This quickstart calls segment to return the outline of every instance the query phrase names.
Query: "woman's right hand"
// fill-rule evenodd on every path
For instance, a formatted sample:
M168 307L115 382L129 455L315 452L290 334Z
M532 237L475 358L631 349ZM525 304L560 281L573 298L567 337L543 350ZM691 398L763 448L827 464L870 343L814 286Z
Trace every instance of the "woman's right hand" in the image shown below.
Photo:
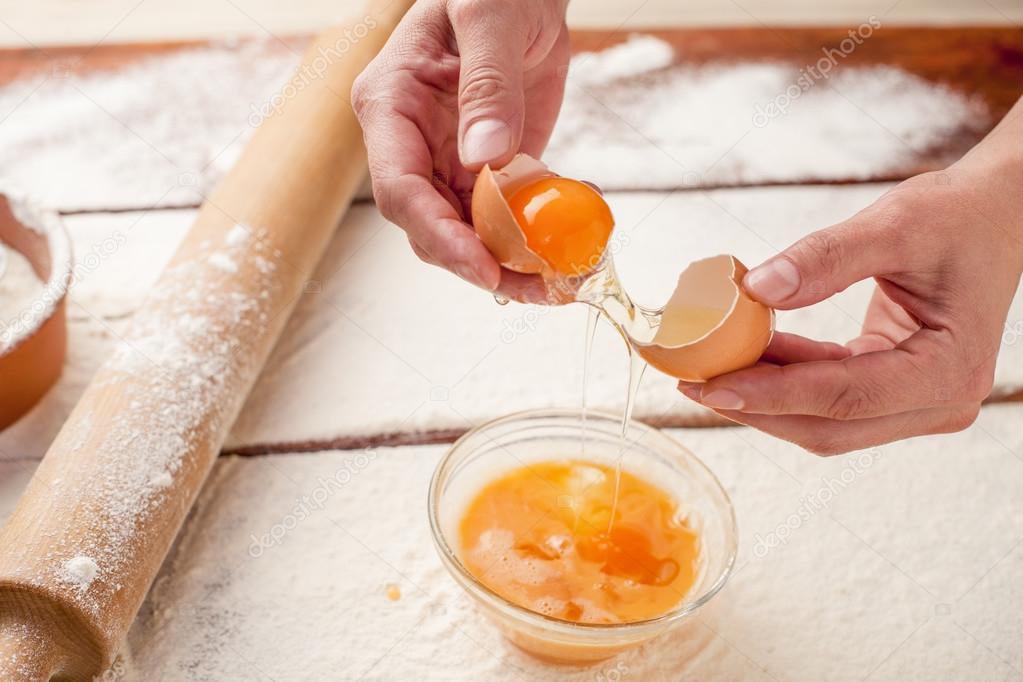
M516 300L538 302L547 298L540 276L515 273L501 268L468 224L471 193L477 172L486 164L500 167L521 151L539 158L547 142L561 106L569 55L568 37L564 19L568 0L545 0L527 3L514 0L421 0L409 11L378 56L357 79L352 94L352 104L363 128L375 200L382 214L407 232L412 248L422 260L446 268L473 284Z

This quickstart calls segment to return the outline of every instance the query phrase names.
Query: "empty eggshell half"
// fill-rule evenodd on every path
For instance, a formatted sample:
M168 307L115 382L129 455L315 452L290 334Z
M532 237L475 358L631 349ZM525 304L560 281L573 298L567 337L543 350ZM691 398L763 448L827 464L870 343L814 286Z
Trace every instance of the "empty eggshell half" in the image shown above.
M528 248L525 236L514 217L505 197L510 196L520 188L541 178L555 175L543 163L525 154L517 154L512 161L499 170L494 170L487 166L482 169L475 183L472 197L471 210L474 227L480 238L502 266L514 271L527 274L542 274L549 270L547 263L535 253Z
M674 293L663 309L660 324L650 341L630 340L635 349L650 365L671 376L688 382L701 382L754 364L764 352L772 336L774 316L773 310L748 296L740 285L748 269L733 256L720 255L693 263L681 273Z

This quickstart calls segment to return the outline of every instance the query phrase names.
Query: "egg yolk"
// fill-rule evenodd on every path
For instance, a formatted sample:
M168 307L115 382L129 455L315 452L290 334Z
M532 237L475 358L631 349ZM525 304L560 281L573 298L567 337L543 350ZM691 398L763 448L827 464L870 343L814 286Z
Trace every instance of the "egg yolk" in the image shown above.
M562 177L545 177L520 188L507 199L512 213L525 235L528 248L558 272L567 275L584 275L592 271L599 263L613 228L613 218L610 210L603 198L596 190L582 182Z
M537 461L512 470L484 486L466 508L460 523L460 560L472 575L509 601L548 616L574 622L623 623L662 616L685 598L699 577L701 538L674 496L650 482L623 470L617 484L615 467L590 461L570 459ZM613 505L614 524L610 524Z

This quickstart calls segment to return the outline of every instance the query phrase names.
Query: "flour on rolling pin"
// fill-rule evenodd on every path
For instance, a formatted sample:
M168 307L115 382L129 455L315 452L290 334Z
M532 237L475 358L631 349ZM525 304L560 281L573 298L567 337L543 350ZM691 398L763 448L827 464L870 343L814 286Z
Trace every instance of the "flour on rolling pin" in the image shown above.
M69 587L77 604L95 613L97 593L120 590L120 576L129 575L132 569L125 559L139 540L134 531L161 502L187 463L181 458L204 430L218 429L231 417L219 409L229 392L236 391L237 362L234 357L238 339L259 333L273 312L267 304L282 254L269 248L250 227L235 224L218 244L208 239L197 245L196 252L169 266L159 286L146 301L147 314L138 316L96 377L101 384L118 383L126 399L113 418L99 426L88 413L80 418L70 440L72 453L88 444L112 455L93 480L74 482L95 491L101 503L92 511L89 532L81 534L81 541L53 558L54 577ZM263 295L255 297L243 295L235 283L236 274L246 269L261 281ZM51 485L65 485L61 479Z
M64 571L66 580L85 591L96 577L99 571L98 565L91 557L83 556L76 556L69 560L64 565Z

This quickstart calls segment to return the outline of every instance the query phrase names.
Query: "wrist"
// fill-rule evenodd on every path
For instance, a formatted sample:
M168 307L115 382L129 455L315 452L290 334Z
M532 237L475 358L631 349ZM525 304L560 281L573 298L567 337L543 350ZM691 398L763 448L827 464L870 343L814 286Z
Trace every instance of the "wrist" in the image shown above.
M999 231L992 236L1014 253L1017 270L1023 273L1023 194L1020 190L1023 185L1023 97L996 127L976 146L949 168L953 178L957 177L963 178L970 189L969 193L979 201L975 207L978 219L991 223Z
M998 124L972 149L952 166L959 168L1000 189L1005 189L1017 196L1023 179L1023 98L1021 98Z

